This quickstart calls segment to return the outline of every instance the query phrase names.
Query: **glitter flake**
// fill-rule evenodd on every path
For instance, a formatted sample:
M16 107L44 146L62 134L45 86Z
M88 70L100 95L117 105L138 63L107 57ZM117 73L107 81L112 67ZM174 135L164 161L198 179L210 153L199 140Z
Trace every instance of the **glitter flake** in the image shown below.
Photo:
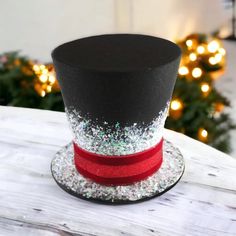
M57 153L52 161L51 168L53 176L57 183L62 187L68 191L71 192L77 196L88 199L109 202L119 202L119 203L139 200L153 197L154 196L159 195L167 190L176 184L182 175L184 170L184 160L182 155L178 148L175 147L169 142L164 139L163 162L161 168L151 176L144 180L130 185L122 186L107 186L96 183L84 177L80 174L77 171L74 164L74 155L72 142L63 148Z
M79 111L72 107L66 109L66 113L68 117L70 125L74 135L74 140L78 146L90 152L99 154L108 155L124 155L136 153L150 148L156 145L161 139L163 135L164 124L168 113L169 101L166 106L151 123L147 125L134 123L133 125L124 127L120 127L120 124L118 122L114 125L110 125L108 122L104 121L102 126L96 125L90 120L86 119L81 116Z

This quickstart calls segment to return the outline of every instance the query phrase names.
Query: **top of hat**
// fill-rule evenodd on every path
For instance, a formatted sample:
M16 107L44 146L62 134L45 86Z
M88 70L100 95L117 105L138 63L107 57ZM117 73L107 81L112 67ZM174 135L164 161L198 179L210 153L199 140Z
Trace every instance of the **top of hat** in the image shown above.
M151 36L136 34L109 34L105 35L101 35L84 38L69 42L61 45L54 49L52 53L52 56L55 61L76 69L86 69L100 71L122 71L149 70L169 63L179 58L181 53L180 48L172 42L164 39Z

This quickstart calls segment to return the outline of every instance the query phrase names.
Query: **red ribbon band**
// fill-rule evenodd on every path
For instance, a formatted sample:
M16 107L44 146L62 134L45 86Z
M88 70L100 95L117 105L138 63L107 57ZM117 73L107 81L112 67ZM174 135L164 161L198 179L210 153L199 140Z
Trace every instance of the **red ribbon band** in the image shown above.
M147 150L133 154L124 155L120 156L109 156L92 153L80 148L77 144L74 143L74 160L77 171L85 177L89 178L95 182L106 185L124 185L131 184L143 180L147 178L157 171L160 167L162 163L162 154L163 138L157 145Z

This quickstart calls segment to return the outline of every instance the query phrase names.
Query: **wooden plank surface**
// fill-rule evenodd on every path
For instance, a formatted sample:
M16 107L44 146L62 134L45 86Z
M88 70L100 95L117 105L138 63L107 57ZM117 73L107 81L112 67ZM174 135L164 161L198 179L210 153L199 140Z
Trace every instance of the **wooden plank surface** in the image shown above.
M225 235L236 235L236 160L208 146L172 131L165 130L165 137L179 147L184 155L186 163L186 170L182 179L174 188L160 197L138 204L115 206L102 205L78 199L66 193L57 186L50 173L50 162L57 150L70 141L71 136L64 113L9 107L0 107L0 234L5 236L12 235L96 235L108 236L113 235L161 235L168 236L189 235L193 236L204 235L210 236Z

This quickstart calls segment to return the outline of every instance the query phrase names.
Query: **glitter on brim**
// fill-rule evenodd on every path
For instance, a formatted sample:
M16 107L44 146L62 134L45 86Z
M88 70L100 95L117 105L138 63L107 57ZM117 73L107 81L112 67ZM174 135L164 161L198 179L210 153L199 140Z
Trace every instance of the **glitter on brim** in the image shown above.
M154 174L145 180L136 183L131 185L121 186L106 186L93 182L89 179L85 178L80 174L77 171L74 164L74 156L72 142L57 152L51 163L51 169L53 177L60 187L74 195L80 198L96 201L100 201L110 203L123 203L139 201L160 195L175 185L181 177L184 171L184 161L183 156L178 148L174 147L173 144L168 141L164 140L163 161L161 168Z

